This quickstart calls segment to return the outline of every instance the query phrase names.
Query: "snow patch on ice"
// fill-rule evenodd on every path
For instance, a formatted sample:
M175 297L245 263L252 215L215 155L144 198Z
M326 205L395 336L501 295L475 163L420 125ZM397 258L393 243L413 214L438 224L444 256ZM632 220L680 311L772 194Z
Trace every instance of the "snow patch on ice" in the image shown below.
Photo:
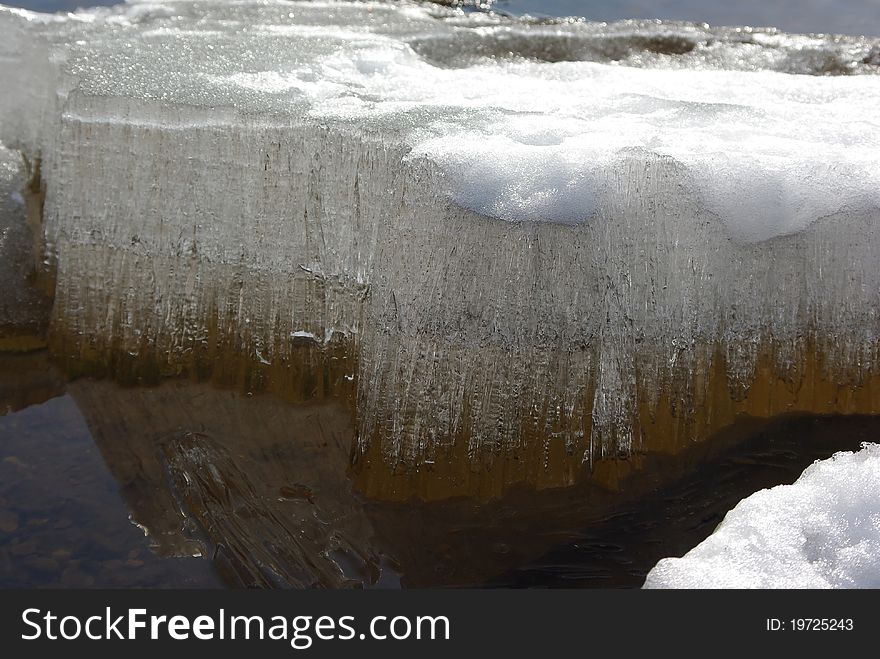
M447 70L430 66L407 50L388 49L380 67L363 64L357 54L323 65L322 88L297 87L312 97L312 115L358 117L392 115L418 108L432 108L434 117L410 132L413 158L423 157L440 164L456 203L480 213L510 221L584 222L628 192L611 185L623 155L668 156L685 166L686 190L719 217L731 237L746 244L801 231L815 221L838 212L880 207L880 124L872 119L872 108L880 104L880 77L820 78L764 72L635 69L591 62L514 62ZM367 57L371 63L379 59L374 48Z

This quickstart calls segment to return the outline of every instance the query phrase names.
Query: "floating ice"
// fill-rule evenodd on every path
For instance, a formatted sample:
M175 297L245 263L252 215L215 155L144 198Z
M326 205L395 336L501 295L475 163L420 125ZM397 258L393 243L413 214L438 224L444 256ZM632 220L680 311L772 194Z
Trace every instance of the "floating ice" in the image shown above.
M729 513L711 536L683 557L662 559L647 576L645 588L880 588L880 444L864 444L862 451L837 453L832 458L814 463L792 484L759 491L743 500Z
M432 475L456 461L436 459L447 449L499 464L505 479L543 482L545 471L570 481L578 463L659 447L680 449L744 411L763 415L792 410L873 412L880 402L865 383L878 376L880 157L880 75L870 38L789 36L775 31L648 22L535 22L410 2L145 1L51 17L3 7L0 16L0 140L41 159L47 187L43 227L48 259L57 266L53 348L68 359L149 360L150 372L209 371L230 354L244 355L266 370L295 363L321 378L303 377L304 396L356 375L360 449L378 444L389 464L434 462ZM778 389L748 398L756 379Z

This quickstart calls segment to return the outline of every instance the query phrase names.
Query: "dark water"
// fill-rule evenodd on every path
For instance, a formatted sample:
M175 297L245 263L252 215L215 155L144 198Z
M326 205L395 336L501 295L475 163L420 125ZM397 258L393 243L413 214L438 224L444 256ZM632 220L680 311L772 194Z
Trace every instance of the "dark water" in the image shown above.
M120 484L109 471L74 400L68 395L62 393L46 401L0 417L0 588L33 587L212 587L222 584L210 563L193 558L163 560L151 551L149 539L129 520L129 510L119 492ZM20 360L7 360L1 363L20 365Z
M254 395L176 379L155 387L128 387L86 378L65 382L44 351L15 355L0 353L0 587L407 587L638 587L659 558L683 554L704 539L739 500L761 488L793 482L807 465L841 450L852 450L880 435L880 417L791 418L765 422L747 421L735 434L749 438L714 454L685 456L685 475L662 485L649 485L621 504L585 486L539 492L515 490L499 500L484 502L462 499L434 502L386 502L363 499L353 486L347 471L354 432L349 410L334 400L294 405L267 395Z
M714 25L747 26L773 26L789 32L810 33L834 33L873 36L880 36L880 4L875 0L739 0L735 2L712 0L499 0L493 4L500 10L516 14L529 14L539 16L576 16L598 21L610 21L631 18L662 19L704 22ZM39 11L67 11L78 7L117 4L112 0L8 0L2 4L24 7Z
M623 506L538 559L524 564L494 580L493 584L506 587L641 587L648 570L664 557L683 555L711 534L730 509L751 492L794 482L808 465L841 450L858 450L862 442L875 442L880 430L880 418L854 416L850 417L799 417L775 420L748 440L698 468L693 472L639 500L638 504Z

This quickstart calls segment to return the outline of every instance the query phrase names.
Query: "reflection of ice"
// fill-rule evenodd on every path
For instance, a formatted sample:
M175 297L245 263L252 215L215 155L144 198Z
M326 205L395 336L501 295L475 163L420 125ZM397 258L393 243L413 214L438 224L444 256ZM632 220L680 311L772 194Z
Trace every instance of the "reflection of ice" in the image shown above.
M141 531L142 531L145 537L149 537L149 530L144 526L139 523L129 514L129 521L136 527ZM195 556L199 556L202 554L198 554Z
M191 560L162 560L151 553L143 534L126 521L127 508L114 473L105 465L90 436L88 428L73 399L64 394L63 386L42 353L12 356L0 354L0 526L0 587L11 588L217 587L220 583L207 564Z
M356 582L369 586L377 577L380 557L371 555L372 529L345 475L352 435L348 411L338 403L297 408L266 397L250 397L237 393L181 383L148 389L123 389L108 383L83 380L69 386L109 467L124 483L124 492L135 519L149 529L149 537L161 554L184 556L202 555L211 558L228 582L249 586L341 586ZM348 561L341 569L338 556L346 556Z
M560 507L553 493L539 493L482 507L470 499L426 504L414 501L404 504L370 501L358 493L347 469L355 431L349 410L337 401L291 405L272 396L250 396L206 385L172 380L157 387L121 387L110 382L80 379L67 386L139 527L149 529L148 538L160 556L193 556L199 554L212 561L228 584L242 586L297 586L389 588L451 584L478 585L551 547L559 537L619 500L587 486L575 504ZM536 529L523 535L522 527ZM635 483L631 493L643 489ZM518 522L507 524L513 514Z

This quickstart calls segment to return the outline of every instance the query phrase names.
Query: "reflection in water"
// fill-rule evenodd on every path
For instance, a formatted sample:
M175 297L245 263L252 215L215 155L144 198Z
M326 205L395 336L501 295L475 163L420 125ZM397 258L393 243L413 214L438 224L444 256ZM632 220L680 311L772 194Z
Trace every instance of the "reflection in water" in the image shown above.
M348 472L354 428L348 407L334 400L293 405L269 395L253 395L175 379L154 387L123 387L106 380L81 379L65 384L41 351L24 355L0 356L0 410L10 410L0 418L0 586L155 586L362 587L465 586L637 587L659 557L682 554L706 537L733 504L756 489L794 480L807 463L876 437L880 422L876 417L794 418L765 422L744 419L724 437L677 458L658 457L637 483L626 483L627 498L586 483L572 488L540 491L513 488L502 498L484 502L463 498L429 502L368 501L355 490Z
M871 416L831 417L802 416L776 419L751 438L633 505L619 507L593 525L576 533L554 550L494 580L495 585L509 587L641 587L647 573L661 558L684 555L711 534L724 517L744 497L760 489L793 483L813 461L826 459L837 451L858 451L862 442L874 442L880 433L880 419Z
M0 587L209 587L221 584L208 563L194 560L162 560L150 551L148 541L137 527L129 522L127 506L119 494L117 482L105 466L74 400L68 395L61 395L0 418Z
M171 381L154 388L121 388L109 382L83 379L70 387L111 470L115 473L135 516L149 531L159 552L168 555L202 554L211 557L229 583L246 586L322 586L373 585L379 581L383 557L372 548L372 527L345 475L353 433L348 413L340 403L289 405L269 396L253 396L182 381Z

